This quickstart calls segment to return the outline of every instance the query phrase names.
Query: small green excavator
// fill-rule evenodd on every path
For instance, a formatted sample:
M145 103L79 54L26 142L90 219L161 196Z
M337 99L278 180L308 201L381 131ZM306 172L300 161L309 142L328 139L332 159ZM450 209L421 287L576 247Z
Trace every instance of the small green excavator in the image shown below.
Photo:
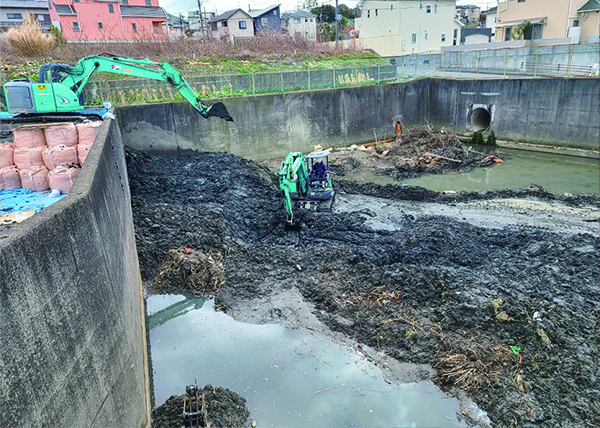
M181 75L169 63L156 63L146 59L135 59L106 55L90 56L80 59L74 67L64 64L45 64L40 67L37 83L29 79L18 79L8 82L4 86L4 93L8 108L10 113L23 113L29 115L36 115L77 112L85 109L83 94L84 89L93 74L99 72L118 74L167 82L179 91L184 98L205 118L214 117L219 117L229 121L233 120L224 104L219 102L209 105L205 105Z
M293 152L288 154L281 164L279 175L279 181L284 207L287 213L287 225L296 226L298 221L298 216L294 214L297 207L317 211L322 211L330 209L333 202L334 190L328 163L329 151L313 151L305 157L301 152Z

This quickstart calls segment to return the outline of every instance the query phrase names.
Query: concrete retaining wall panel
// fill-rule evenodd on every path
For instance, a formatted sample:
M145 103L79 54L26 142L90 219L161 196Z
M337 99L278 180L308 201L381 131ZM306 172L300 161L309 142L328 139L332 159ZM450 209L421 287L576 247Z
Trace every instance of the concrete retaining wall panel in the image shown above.
M85 426L140 427L148 422L148 391L140 280L126 172L120 131L114 122L107 122L103 127L69 196L20 224L0 231L0 385L2 400L0 404L0 425L13 427L46 426L50 427Z

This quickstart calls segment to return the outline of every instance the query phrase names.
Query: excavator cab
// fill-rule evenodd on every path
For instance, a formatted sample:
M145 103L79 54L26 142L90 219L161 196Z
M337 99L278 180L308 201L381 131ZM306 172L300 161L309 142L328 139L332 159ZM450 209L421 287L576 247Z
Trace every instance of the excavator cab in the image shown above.
M333 188L331 176L331 172L329 170L328 157L330 153L327 151L314 151L309 154L306 157L309 174L309 179L307 197L313 200L328 200L333 194ZM322 162L322 166L317 165Z

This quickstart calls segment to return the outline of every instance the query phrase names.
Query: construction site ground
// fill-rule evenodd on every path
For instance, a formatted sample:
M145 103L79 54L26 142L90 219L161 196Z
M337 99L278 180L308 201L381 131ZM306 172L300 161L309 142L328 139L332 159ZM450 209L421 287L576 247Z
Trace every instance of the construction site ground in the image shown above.
M296 328L307 328L381 351L395 362L425 364L436 370L426 371L444 391L471 398L486 412L494 426L599 426L598 404L599 334L599 195L553 195L536 186L521 190L502 190L446 194L418 187L338 181L332 212L303 212L298 230L286 230L277 176L266 166L225 153L200 153L190 156L168 157L129 152L127 156L137 243L142 277L151 293L162 292L151 285L169 251L182 247L219 255L225 277L216 294L216 306L238 320L256 323L279 323Z

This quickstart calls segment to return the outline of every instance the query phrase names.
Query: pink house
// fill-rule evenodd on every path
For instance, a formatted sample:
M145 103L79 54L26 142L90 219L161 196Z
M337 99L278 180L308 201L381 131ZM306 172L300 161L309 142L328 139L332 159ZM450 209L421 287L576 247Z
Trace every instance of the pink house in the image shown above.
M47 0L52 24L60 29L67 40L159 40L168 39L167 14L158 4L158 0Z

